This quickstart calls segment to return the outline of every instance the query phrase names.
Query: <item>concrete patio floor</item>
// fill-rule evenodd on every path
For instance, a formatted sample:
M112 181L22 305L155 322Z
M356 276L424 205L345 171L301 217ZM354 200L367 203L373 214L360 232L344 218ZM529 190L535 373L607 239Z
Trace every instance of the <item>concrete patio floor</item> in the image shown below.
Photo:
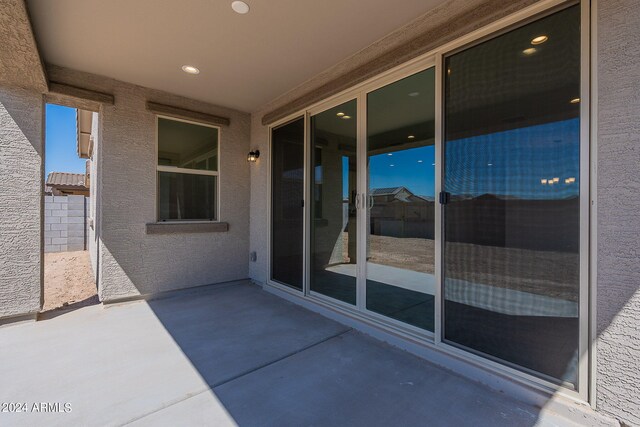
M0 402L26 402L30 409L35 402L71 404L71 413L0 413L0 425L182 425L298 426L307 425L400 426L421 425L492 426L563 425L564 421L478 384L449 372L421 359L270 294L245 281L184 291L163 299L125 303L106 307L100 305L86 307L45 320L0 328Z

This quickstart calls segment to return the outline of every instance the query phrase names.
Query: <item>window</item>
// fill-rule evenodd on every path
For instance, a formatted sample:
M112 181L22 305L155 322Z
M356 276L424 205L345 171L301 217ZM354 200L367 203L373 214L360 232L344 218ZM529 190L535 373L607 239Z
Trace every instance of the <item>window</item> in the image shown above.
M157 159L158 207L158 221L195 220L213 221L217 220L219 167L219 132L218 128L165 118L158 117L158 155Z

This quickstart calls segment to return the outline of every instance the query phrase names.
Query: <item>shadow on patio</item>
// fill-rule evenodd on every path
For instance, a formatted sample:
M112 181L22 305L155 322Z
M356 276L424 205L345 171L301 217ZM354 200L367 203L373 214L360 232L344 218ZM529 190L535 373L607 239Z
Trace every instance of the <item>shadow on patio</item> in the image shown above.
M539 421L539 410L437 367L425 361L267 293L247 281L178 292L168 298L103 307L87 307L47 321L1 329L0 374L5 385L0 392L1 401L71 403L73 411L66 413L34 413L0 414L2 424L119 425L131 423L135 425L347 425L532 425Z

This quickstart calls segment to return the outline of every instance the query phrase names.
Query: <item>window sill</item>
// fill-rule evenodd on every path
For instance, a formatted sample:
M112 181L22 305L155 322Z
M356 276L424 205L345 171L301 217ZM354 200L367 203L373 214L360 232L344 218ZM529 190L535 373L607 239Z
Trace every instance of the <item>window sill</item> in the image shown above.
M146 223L146 234L167 234L190 233L200 233L223 232L227 232L229 229L229 224L226 222L158 222L154 223Z

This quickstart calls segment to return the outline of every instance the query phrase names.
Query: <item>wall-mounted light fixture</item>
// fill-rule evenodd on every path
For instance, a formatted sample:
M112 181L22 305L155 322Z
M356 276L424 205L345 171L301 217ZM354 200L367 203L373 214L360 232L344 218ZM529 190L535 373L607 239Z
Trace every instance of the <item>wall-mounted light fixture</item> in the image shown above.
M250 162L256 162L260 155L260 151L259 150L255 150L248 153L247 161Z

